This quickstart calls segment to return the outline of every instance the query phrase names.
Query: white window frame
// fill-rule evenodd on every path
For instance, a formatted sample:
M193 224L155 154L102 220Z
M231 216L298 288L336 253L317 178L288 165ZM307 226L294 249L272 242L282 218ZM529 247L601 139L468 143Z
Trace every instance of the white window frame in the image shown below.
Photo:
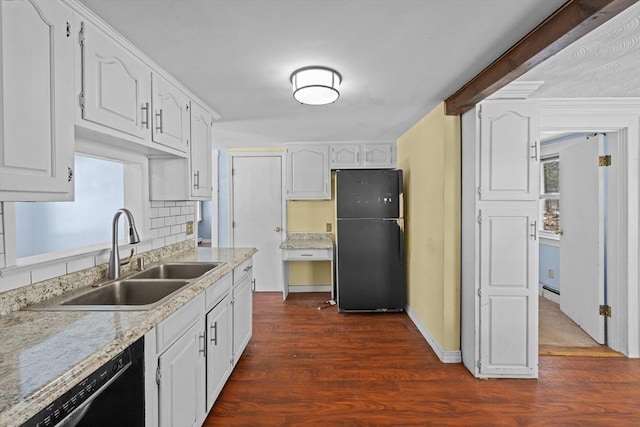
M555 240L559 240L559 235L552 231L546 230L544 228L544 204L545 200L558 200L560 203L561 197L561 193L545 193L544 190L545 186L544 185L544 164L556 160L561 168L559 153L556 153L543 156L540 161L539 186L539 221L538 219L539 227L539 233L541 237Z
M147 212L149 208L148 159L144 154L135 153L123 147L108 145L76 137L76 154L120 162L124 164L124 204L132 213L135 219L137 228L143 243L148 240L146 236L148 228ZM43 254L24 258L17 258L16 253L15 216L15 207L13 202L4 202L5 242L5 268L0 269L0 278L22 273L43 266L54 266L72 260L90 256L94 256L101 261L107 262L110 246L110 242ZM128 246L123 244L120 248ZM104 226L110 227L111 223Z

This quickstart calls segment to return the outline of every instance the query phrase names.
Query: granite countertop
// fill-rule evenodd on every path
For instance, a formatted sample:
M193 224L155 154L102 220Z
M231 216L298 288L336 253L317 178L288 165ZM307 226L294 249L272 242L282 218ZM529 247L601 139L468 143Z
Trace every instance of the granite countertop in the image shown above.
M16 311L0 316L0 426L17 426L26 421L51 402L145 334L185 304L257 252L255 248L198 248L164 258L161 262L226 262L222 266L208 273L192 283L166 302L149 311L101 311Z
M287 233L287 238L278 246L282 249L333 249L332 233Z

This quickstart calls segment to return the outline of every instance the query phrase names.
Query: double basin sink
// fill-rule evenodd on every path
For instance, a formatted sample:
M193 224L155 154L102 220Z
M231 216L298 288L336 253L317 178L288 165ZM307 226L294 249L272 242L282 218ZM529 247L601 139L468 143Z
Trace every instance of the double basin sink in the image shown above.
M80 291L74 291L33 306L26 307L25 310L46 311L78 311L87 310L118 311L150 310L167 300L180 290L208 272L220 267L223 263L213 262L196 262L186 263L165 263L136 273L127 277L85 288Z

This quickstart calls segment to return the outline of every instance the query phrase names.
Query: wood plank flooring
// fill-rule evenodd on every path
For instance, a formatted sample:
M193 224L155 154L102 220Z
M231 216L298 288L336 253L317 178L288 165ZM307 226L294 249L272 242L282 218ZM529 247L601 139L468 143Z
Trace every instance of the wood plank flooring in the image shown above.
M481 380L473 378L462 364L442 364L406 314L339 314L334 307L322 310L316 308L328 299L328 294L290 294L288 301L282 302L280 293L255 293L254 298L254 327L252 339L206 421L204 426L404 426L487 425L510 426L535 425L558 426L640 426L640 359L540 356L540 378L536 380Z

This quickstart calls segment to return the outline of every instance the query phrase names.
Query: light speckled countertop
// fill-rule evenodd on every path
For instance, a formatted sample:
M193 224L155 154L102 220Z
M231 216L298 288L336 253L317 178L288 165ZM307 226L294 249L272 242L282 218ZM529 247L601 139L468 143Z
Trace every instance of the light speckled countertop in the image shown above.
M332 233L287 233L286 240L280 244L280 249L332 249L333 247Z
M149 311L92 312L70 311L15 311L0 317L0 426L17 426L26 421L32 416L153 328L160 322L250 257L257 251L253 248L199 248L165 258L161 262L208 262L217 261L227 263L192 283L166 302Z

